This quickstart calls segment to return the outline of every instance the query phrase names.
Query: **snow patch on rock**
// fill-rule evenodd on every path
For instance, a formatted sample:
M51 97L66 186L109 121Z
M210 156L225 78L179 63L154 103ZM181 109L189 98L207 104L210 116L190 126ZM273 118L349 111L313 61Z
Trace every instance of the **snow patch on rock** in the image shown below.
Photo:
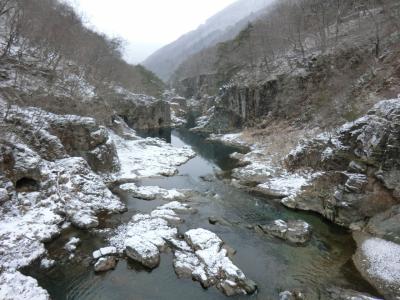
M135 197L146 200L154 200L158 198L165 200L181 200L185 198L185 193L174 189L169 190L161 188L157 186L140 186L140 187L133 183L128 183L120 186L120 190L121 189L130 193Z
M369 266L368 271L371 275L391 284L397 284L400 288L400 245L395 243L378 238L369 238L362 243L361 249L366 259Z
M154 138L150 138L135 140L125 140L114 133L110 131L110 135L116 146L121 165L121 169L119 177L121 181L125 180L159 176L174 176L178 171L176 167L182 165L195 156L195 152L189 147L183 147L179 148L167 143L160 139Z
M0 299L7 300L25 299L40 300L49 300L50 298L49 294L43 288L39 287L37 280L36 280L31 277L26 276L17 271L6 271L0 274Z

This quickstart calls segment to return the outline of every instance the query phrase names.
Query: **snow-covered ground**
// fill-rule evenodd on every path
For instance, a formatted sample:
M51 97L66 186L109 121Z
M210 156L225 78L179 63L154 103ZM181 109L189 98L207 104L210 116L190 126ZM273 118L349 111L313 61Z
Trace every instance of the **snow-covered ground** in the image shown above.
M276 163L273 159L264 149L267 145L256 143L250 146L244 139L242 133L211 135L209 140L219 141L225 144L241 147L246 147L250 150L246 154L234 153L230 157L239 161L240 166L234 169L232 173L233 181L243 185L256 185L257 190L268 195L284 198L283 201L287 200L295 196L299 191L322 173L309 173L305 172L299 173L288 173L281 165Z
M160 139L154 138L150 138L134 140L128 140L124 139L110 131L110 135L116 146L121 165L121 172L117 175L121 181L128 180L150 177L161 176L172 176L178 173L177 167L185 163L196 155L194 151L189 147L184 147L178 148Z
M141 199L148 200L153 200L157 198L165 200L183 200L188 191L179 191L176 189L171 189L169 190L161 188L157 186L138 186L134 183L128 183L120 186L121 190L128 192L133 196Z
M230 134L211 134L208 139L212 141L218 141L223 143L227 145L240 147L244 147L246 148L251 146L249 144L242 139L242 133L234 133Z

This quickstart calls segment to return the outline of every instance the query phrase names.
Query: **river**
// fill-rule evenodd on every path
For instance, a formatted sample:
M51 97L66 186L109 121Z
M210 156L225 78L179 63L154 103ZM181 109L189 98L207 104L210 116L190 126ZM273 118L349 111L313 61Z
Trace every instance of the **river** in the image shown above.
M235 162L229 158L229 154L238 150L218 143L208 142L201 136L182 129L164 133L166 140L177 146L190 145L198 156L180 167L179 174L174 177L146 179L141 181L141 185L157 185L163 188L191 189L200 193L191 204L198 209L198 213L185 218L186 222L179 227L180 232L199 227L211 230L237 251L233 261L246 275L257 283L259 290L256 295L235 297L231 299L278 299L279 292L299 288L307 291L308 299L325 299L324 288L331 286L338 286L375 294L373 289L361 277L351 262L351 257L355 250L355 245L349 232L325 221L318 215L288 210L272 199L267 199L233 187L222 176L214 177L215 173L223 173L229 178L229 171L235 166ZM160 266L151 272L135 263L124 260L120 260L115 270L96 276L90 263L90 256L93 251L105 245L101 232L95 231L86 232L73 229L66 229L60 238L48 244L47 248L51 257L57 257L62 261L46 272L34 265L23 272L38 279L40 285L48 291L53 299L133 299L137 300L168 299L227 299L217 288L203 289L199 283L177 278L172 267L172 253L163 253ZM262 224L279 218L286 219L302 219L313 226L313 237L310 243L304 247L292 246L283 241L249 229L247 225ZM128 211L124 214L113 216L103 216L101 224L103 228L114 227L129 220L131 216L138 212L149 212L165 201L141 201L124 193L121 198L127 203ZM80 259L69 261L63 247L71 236L78 236L82 242L76 254ZM211 215L226 220L228 224L211 225L208 220Z

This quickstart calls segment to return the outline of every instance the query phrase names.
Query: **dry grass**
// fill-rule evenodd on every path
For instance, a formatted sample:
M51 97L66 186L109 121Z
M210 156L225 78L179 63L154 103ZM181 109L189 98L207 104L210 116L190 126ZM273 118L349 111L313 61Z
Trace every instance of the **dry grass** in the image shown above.
M313 137L321 132L316 129L311 130L309 129L301 129L295 128L285 121L273 121L264 129L248 128L243 131L242 136L243 140L248 143L258 145L262 149L265 155L271 157L273 163L281 163L284 157L286 157L297 145L301 139Z

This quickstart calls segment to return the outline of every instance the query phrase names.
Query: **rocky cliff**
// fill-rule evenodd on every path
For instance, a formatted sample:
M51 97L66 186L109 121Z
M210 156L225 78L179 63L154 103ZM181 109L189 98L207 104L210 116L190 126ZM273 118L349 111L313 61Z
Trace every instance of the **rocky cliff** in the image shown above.
M363 117L341 127L337 134L327 135L322 135L317 138L303 142L286 158L286 165L291 170L307 169L323 171L320 175L297 195L282 199L282 203L290 208L315 211L331 221L352 229L359 248L354 258L355 264L362 274L383 294L389 299L396 299L399 295L398 272L399 268L397 256L400 249L399 221L400 193L400 122L400 98L380 102Z

